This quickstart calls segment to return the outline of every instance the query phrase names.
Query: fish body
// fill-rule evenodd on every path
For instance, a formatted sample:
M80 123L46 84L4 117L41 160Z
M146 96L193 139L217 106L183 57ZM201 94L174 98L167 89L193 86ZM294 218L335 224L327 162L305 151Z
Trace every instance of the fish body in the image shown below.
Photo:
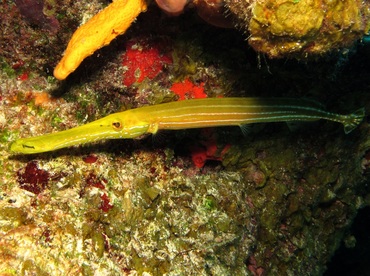
M173 102L133 109L113 114L82 126L63 131L30 138L23 138L11 143L10 150L14 152L26 154L45 152L80 144L106 139L115 139L136 138L149 133L155 134L159 130L163 129L174 130L196 128L228 126L241 126L254 123L305 121L312 121L322 119L343 123L345 133L351 132L363 119L366 111L362 108L351 114L345 115L327 112L320 103L307 99L279 98L207 98Z

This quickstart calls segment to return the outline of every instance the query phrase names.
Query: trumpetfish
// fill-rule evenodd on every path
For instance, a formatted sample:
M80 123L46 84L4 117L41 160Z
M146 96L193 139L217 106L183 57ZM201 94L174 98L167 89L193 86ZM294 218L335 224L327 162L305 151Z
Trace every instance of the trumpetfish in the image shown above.
M149 133L154 134L161 130L172 130L227 126L242 126L253 123L311 121L322 119L342 123L346 134L350 132L358 126L365 116L365 109L361 108L350 114L344 115L326 111L320 103L307 99L281 98L205 98L180 101L142 107L112 114L90 123L67 130L35 137L18 139L11 144L10 149L13 153L31 154L52 151L58 149L105 139L113 139L136 138Z

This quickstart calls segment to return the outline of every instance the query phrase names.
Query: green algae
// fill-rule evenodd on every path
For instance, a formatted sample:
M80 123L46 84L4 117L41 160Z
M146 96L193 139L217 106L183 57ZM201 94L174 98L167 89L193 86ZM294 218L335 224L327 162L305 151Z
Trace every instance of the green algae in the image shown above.
M175 41L174 50L172 54L173 63L175 70L174 75L176 76L174 80L176 82L181 81L190 75L194 75L196 73L200 66L198 61L203 52L198 43L191 42L183 36Z
M8 231L12 229L16 228L25 224L27 220L27 213L22 208L18 208L10 206L3 205L1 209L2 210L1 214L0 219L3 223L2 227L3 231Z
M1 72L4 73L7 77L11 78L15 78L16 76L16 72L7 62L3 57L0 57L0 64Z
M1 131L0 132L0 141L2 144L14 140L15 133L14 132L9 130L5 128Z

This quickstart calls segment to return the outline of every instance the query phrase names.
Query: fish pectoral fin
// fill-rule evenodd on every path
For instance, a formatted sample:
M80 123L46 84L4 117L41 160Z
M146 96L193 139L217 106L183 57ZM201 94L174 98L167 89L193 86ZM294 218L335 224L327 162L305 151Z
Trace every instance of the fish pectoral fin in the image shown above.
M149 133L156 134L158 132L159 128L159 124L157 123L154 123L150 124L148 129L147 132Z
M244 137L247 137L251 132L251 124L242 124L244 125L240 125L240 128L242 133Z
M250 124L244 124L239 126L241 130L244 137L251 136L249 135L257 133L259 132L264 128L266 124L264 123L253 123L255 124L248 123Z
M159 130L154 134L152 136L152 143L157 147L164 146L168 140L169 137L171 137L171 135L168 135L172 132L169 130Z

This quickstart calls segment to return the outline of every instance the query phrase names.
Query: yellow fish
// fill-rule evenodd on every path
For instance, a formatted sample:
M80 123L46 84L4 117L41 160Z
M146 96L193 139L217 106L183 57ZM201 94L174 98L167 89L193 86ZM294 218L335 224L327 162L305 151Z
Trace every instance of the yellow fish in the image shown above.
M159 130L164 129L173 130L225 126L242 126L253 123L307 121L323 119L343 123L345 133L349 133L358 126L365 116L365 109L361 108L351 114L344 115L328 112L323 109L322 105L314 101L306 99L280 98L206 98L173 102L133 109L113 114L82 126L63 131L30 138L24 138L17 140L11 144L10 148L12 152L28 154L45 152L104 139L136 138L149 133L155 134Z

